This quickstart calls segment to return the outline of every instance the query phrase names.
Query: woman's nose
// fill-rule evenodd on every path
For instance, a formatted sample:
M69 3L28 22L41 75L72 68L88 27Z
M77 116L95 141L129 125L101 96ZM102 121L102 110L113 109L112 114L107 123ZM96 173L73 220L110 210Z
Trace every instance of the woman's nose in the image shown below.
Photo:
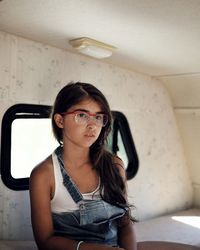
M90 120L87 125L88 129L92 130L96 128L96 124L94 120L90 119Z

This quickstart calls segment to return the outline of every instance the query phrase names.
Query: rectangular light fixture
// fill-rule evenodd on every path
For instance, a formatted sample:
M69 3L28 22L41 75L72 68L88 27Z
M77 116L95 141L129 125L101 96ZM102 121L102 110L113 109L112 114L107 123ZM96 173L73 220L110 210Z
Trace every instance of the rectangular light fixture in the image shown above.
M74 48L80 52L80 53L96 58L100 59L110 57L115 49L116 49L116 47L106 44L90 38L86 37L82 37L80 38L74 39L69 41L69 42L72 46Z

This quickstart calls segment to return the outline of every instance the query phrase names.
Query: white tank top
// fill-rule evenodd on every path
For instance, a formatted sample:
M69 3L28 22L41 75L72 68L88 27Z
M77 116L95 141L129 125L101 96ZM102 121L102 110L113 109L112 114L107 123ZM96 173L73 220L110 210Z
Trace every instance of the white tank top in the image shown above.
M56 155L53 151L52 157L54 173L55 185L55 190L53 199L51 201L51 211L55 213L67 212L71 212L78 209L78 206L74 201L66 188L63 184L63 179L60 168L58 160ZM98 199L99 197L99 191L100 181L98 186L93 192L87 193L82 194L83 198L88 200L91 199Z

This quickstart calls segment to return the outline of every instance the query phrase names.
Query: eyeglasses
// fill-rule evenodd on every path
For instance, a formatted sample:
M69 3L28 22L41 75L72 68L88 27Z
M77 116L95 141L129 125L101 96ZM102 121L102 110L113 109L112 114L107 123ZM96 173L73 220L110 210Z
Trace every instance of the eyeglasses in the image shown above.
M96 125L102 127L106 126L106 125L108 121L108 115L103 113L100 113L94 114L83 111L82 111L76 110L78 111L66 112L60 114L63 115L68 115L73 114L75 115L75 119L76 123L81 124L87 124L90 120L92 118Z

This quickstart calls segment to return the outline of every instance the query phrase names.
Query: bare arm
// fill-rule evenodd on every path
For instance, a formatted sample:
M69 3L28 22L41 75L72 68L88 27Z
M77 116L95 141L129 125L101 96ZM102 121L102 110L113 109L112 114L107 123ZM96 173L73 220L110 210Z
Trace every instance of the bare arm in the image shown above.
M131 220L126 214L122 219L118 231L118 242L120 246L121 247L126 250L137 250L137 245L135 233L134 228L134 224ZM126 175L123 162L118 158L115 158L115 161L121 175L124 181L126 188L127 186ZM126 198L127 200L127 197Z
M52 180L51 162L50 158L44 162L34 169L31 174L30 181L30 191L31 211L31 215L33 231L34 235L38 248L43 250L46 249L52 250L50 249L59 250L76 249L76 242L66 238L62 237L58 237L54 236L53 225L51 214L50 203L51 198Z
M119 229L118 238L119 236L119 243L120 247L121 247L127 250L137 250L137 246L136 239L135 235L133 222L129 219L126 219L129 221L124 222L124 226L123 224Z
M65 237L54 236L53 224L52 219L50 203L51 199L52 185L54 179L53 174L51 170L51 158L49 158L33 170L31 174L30 181L30 193L31 211L31 215L33 231L36 243L39 249L44 250L76 250L78 242ZM120 250L124 250L121 248L115 248L108 246L101 245L97 244L87 243L84 242L80 247L80 250L114 250L112 249Z

